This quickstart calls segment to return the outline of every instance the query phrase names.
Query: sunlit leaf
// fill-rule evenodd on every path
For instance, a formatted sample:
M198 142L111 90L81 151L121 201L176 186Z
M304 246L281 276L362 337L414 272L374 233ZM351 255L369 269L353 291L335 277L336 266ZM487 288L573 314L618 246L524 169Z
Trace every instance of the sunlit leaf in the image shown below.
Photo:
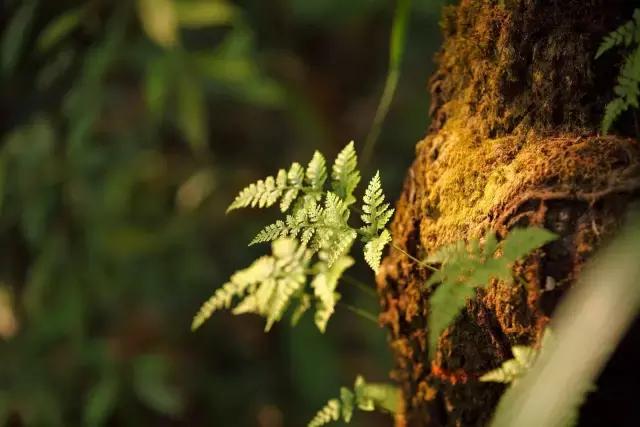
M176 45L178 38L178 22L173 0L138 0L138 14L144 30L151 39L162 47L169 48Z
M45 52L65 38L75 29L80 25L84 9L82 8L76 8L67 11L50 22L41 33L37 41L37 47L41 52Z

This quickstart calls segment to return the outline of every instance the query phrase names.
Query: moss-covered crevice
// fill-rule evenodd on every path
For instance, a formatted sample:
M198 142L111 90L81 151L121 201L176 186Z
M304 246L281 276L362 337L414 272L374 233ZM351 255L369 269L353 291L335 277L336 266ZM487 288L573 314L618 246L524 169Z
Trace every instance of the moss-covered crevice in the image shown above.
M572 285L589 255L617 230L629 202L640 197L640 146L636 140L623 136L602 136L597 133L604 103L609 99L615 73L595 63L592 57L602 36L631 14L627 1L462 0L459 6L446 9L443 26L446 40L438 59L439 68L431 82L433 96L431 132L417 146L416 159L407 176L392 228L394 243L419 258L452 241L480 237L492 229L502 236L515 226L542 225L563 237L533 256L515 271L519 284L491 283L442 336L433 362L428 362L427 345L428 292L422 287L428 273L398 251L390 252L379 275L378 283L383 309L381 321L389 327L397 365L393 374L403 387L407 412L397 423L420 426L471 426L487 424L503 386L481 383L476 378L511 356L512 344L537 342L561 294Z

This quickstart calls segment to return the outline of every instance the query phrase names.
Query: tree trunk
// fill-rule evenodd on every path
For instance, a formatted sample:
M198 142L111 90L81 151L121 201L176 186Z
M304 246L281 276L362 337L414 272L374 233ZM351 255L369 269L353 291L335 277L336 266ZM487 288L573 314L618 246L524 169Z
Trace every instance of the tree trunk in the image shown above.
M406 410L397 420L397 426L486 426L505 386L479 382L477 378L510 357L512 344L537 344L559 298L574 282L586 260L617 229L630 202L640 199L640 144L623 134L633 129L633 117L623 117L620 135L603 136L598 132L605 104L611 99L619 58L615 52L597 61L593 57L603 36L631 17L633 6L627 0L461 0L458 6L446 8L443 16L444 45L438 57L439 68L431 80L431 128L416 150L416 159L409 171L392 228L394 243L419 259L443 245L463 239L477 238L492 230L503 236L514 226L541 225L562 236L515 269L517 284L493 283L467 303L466 309L441 337L432 363L427 352L428 292L422 287L429 273L399 251L390 252L377 279L383 307L382 322L390 328L390 342L396 358L395 378L402 385ZM612 413L604 425L620 425Z

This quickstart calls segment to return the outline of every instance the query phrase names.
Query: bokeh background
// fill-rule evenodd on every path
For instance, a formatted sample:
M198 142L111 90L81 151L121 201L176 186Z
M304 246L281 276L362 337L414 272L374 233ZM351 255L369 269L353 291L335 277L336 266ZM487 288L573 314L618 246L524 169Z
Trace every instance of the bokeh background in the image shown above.
M6 0L0 3L0 57L2 94L0 110L0 426L303 426L342 385L351 385L358 373L373 381L386 381L392 364L384 330L348 311L338 310L323 336L317 331L309 315L293 330L284 322L265 335L262 318L218 313L194 334L189 331L191 319L203 301L237 269L245 267L267 248L246 246L249 240L278 213L246 211L225 215L225 208L242 187L295 161L306 163L317 148L331 159L351 138L361 147L372 122L387 73L389 40L394 4L391 0L245 0L232 3L220 0ZM427 81L440 40L438 21L444 0L414 0L399 87L364 179L380 168L387 193L393 201L400 192L403 176L413 157L415 144L428 127ZM376 296L342 283L343 300L376 313ZM358 413L352 426L387 426L392 422L384 415ZM363 268L352 273L373 287L373 275Z

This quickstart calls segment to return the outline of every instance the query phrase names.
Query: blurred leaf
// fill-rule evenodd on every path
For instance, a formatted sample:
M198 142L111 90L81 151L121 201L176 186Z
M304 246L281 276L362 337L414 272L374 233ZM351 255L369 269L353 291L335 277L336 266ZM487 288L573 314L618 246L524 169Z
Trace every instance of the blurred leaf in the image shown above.
M80 18L82 17L84 10L83 8L76 8L67 11L50 22L41 33L37 41L37 47L40 52L45 52L69 35L74 29L78 27L81 22Z
M178 415L182 410L183 406L183 402L178 390L167 383L169 371L169 367L167 359L160 355L151 354L138 357L134 362L133 381L133 385L137 395L143 402L151 408L161 413L169 415Z
M223 1L217 0L185 0L174 3L178 21L181 27L188 28L198 28L223 25L231 23L237 12L235 7Z
M147 67L145 78L145 92L146 102L150 112L153 116L158 117L162 116L165 110L168 96L171 89L171 71L168 62L164 56L162 56L150 62Z
M18 60L24 45L27 36L33 21L35 11L38 1L36 0L25 0L21 7L17 11L11 19L2 37L1 50L2 67L5 74L10 74L15 66Z
M87 400L84 410L84 423L86 426L97 427L104 425L116 404L118 393L118 384L117 379L113 376L112 372L100 379L100 381L91 388L88 393Z
M208 133L206 125L206 107L203 89L198 79L187 73L183 73L180 77L177 95L177 123L184 136L194 151L199 152L206 148Z
M173 47L177 44L178 36L178 22L174 2L171 0L138 0L138 13L143 27L148 36L156 43L165 48L169 48Z

